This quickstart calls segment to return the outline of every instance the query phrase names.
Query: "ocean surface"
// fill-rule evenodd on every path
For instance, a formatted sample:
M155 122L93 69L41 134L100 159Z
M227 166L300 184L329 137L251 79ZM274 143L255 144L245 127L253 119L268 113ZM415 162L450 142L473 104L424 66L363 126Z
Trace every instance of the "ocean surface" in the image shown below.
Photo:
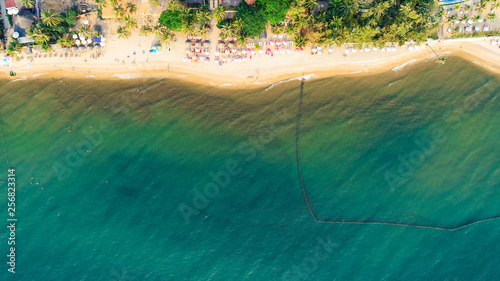
M432 61L417 63L376 75L346 76L310 81L295 80L260 89L240 90L223 87L191 85L178 79L53 79L41 77L17 81L0 81L0 202L2 218L7 226L7 168L16 168L16 274L8 272L8 228L1 231L0 252L3 262L0 280L419 280L497 280L500 275L500 218L473 224L452 231L448 230L500 215L500 77L481 66L452 56L443 66ZM342 221L396 223L410 226L329 223ZM297 171L300 163L302 185Z

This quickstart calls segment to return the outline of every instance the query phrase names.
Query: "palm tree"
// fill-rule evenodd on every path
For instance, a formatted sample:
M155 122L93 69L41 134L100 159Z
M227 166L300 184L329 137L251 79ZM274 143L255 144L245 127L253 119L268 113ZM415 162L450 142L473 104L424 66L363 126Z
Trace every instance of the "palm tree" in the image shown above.
M497 17L497 15L493 12L489 13L487 15L487 20L491 22L495 21L495 20Z
M85 27L83 26L78 29L78 33L83 35L83 36L88 38L92 36L92 31L88 28L90 27Z
M58 13L54 10L52 9L50 10L46 10L42 12L41 18L43 23L48 26L54 26L59 24L61 20Z
M22 0L20 1L22 6L24 6L28 8L32 8L35 7L35 0Z
M240 18L236 20L232 23L232 27L235 33L240 33L241 30L243 26L243 22Z
M65 47L71 47L74 43L74 39L71 37L62 37L57 40L57 44L64 48Z
M111 5L115 7L116 6L118 6L118 0L110 0Z
M120 39L122 38L127 39L130 35L130 31L125 28L121 26L119 26L117 30L118 38Z
M143 25L140 30L140 34L146 36L152 33L153 30L151 26L147 25Z
M108 6L108 4L107 0L94 0L97 5L98 5L100 9L104 9L103 8Z
M115 6L113 7L113 11L116 17L119 18L123 18L125 15L125 10L122 6L121 4L117 6Z
M469 11L471 10L471 6L467 4L464 6L464 10L468 12Z
M224 20L225 16L225 12L223 6L218 6L213 12L213 16L216 18L217 22L220 22Z
M158 39L159 39L161 45L164 45L169 46L171 41L175 40L175 33L170 31L166 31L161 34Z
M12 40L8 45L6 50L7 54L12 55L16 57L20 53L22 49L22 45L16 40Z
M194 34L196 29L195 25L189 24L185 25L183 25L182 28L182 33L184 33L188 35L192 35Z
M294 44L299 48L303 48L306 44L306 37L303 35L297 34L294 38Z
M153 6L158 6L160 5L160 1L158 0L149 0L149 4Z
M39 27L35 27L31 29L29 29L27 33L28 37L32 38L36 43L42 45L40 44L48 43L49 39L50 39L49 35L45 33Z
M137 11L137 9L136 5L130 2L128 2L126 6L129 12L130 13L132 14Z
M495 9L500 8L500 2L497 2L492 4L492 8Z
M128 16L124 17L125 28L130 29L137 27L137 20L130 17L131 16Z
M271 32L274 34L282 34L284 30L284 27L282 23L273 23L275 24L271 24Z

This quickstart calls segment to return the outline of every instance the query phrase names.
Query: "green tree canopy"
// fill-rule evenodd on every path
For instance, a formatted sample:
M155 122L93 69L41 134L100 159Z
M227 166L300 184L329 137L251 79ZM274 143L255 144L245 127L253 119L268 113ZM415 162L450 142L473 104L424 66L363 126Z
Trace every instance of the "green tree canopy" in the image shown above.
M161 24L169 29L174 31L179 32L182 30L183 25L183 21L182 12L178 9L174 9L170 10L164 10L159 19L160 24Z
M237 19L241 20L242 24L240 32L242 34L248 38L258 37L265 29L268 22L266 16L265 7L263 3L258 1L252 6L250 6L243 1L238 8Z

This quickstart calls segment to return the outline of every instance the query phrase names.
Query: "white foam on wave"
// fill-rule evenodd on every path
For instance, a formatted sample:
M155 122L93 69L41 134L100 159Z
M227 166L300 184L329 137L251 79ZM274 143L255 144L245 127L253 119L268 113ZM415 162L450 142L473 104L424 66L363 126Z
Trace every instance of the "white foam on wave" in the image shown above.
M491 67L487 66L486 66L477 61L472 61L472 62L481 66L487 69L489 69L495 71L497 70Z
M89 75L84 77L89 78L94 78L98 76L93 75Z
M37 74L33 75L32 79L33 78L34 78L38 76L47 75L47 73L40 73L42 74Z
M123 79L130 79L137 78L138 76L134 74L128 73L116 73L111 76L114 77L115 77Z
M27 76L26 75L20 78L14 79L9 82L11 82L25 80L27 80Z
M228 86L232 86L232 84L222 84L218 85L219 87Z
M392 70L396 72L397 72L403 69L406 65L410 65L417 61L422 60L420 59L413 59L403 64L393 68Z
M279 84L286 82L297 80L303 80L301 79L308 80L317 77L319 77L315 74L308 74L303 76L292 78L280 81L277 82L270 85L265 91L269 90L270 89Z

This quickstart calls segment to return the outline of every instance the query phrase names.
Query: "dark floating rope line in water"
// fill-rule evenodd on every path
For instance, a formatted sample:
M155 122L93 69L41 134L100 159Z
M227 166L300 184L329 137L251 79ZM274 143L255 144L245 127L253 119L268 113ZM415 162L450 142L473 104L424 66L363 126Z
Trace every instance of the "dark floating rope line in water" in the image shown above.
M304 182L301 171L300 160L299 146L300 128L300 121L302 114L302 102L303 98L304 86L305 79L302 78L300 89L299 101L297 117L296 132L296 157L299 177L303 195L308 209L314 221L318 223L341 224L373 225L385 225L416 228L440 230L453 231L467 227L476 224L492 220L499 219L500 215L490 217L466 223L453 227L440 226L426 225L410 224L410 223L375 221L354 221L332 220L318 219L315 214L313 210L309 201L305 187Z

